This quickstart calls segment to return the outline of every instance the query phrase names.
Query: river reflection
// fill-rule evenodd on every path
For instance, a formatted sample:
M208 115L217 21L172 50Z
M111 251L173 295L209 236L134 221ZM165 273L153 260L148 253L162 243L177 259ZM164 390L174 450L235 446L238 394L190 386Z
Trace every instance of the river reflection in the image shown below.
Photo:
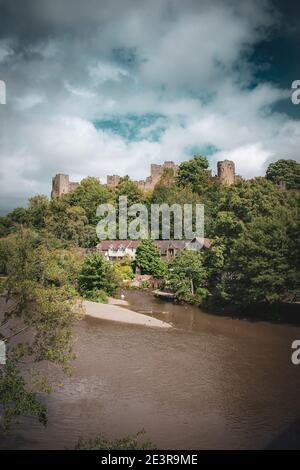
M83 320L78 326L76 348L78 356L72 376L64 379L64 387L60 387L46 399L49 409L49 423L46 429L32 419L24 419L9 438L2 441L1 447L40 449L73 447L79 436L91 437L102 432L109 437L119 437L145 429L148 438L160 448L191 449L290 447L300 447L300 436L298 422L300 418L300 401L298 397L300 386L300 368L291 364L291 344L294 339L300 339L300 328L287 325L275 325L262 322L249 322L205 314L195 307L179 306L169 302L164 302L145 292L132 291L125 293L132 309L149 314L173 324L174 328L169 331L88 319Z

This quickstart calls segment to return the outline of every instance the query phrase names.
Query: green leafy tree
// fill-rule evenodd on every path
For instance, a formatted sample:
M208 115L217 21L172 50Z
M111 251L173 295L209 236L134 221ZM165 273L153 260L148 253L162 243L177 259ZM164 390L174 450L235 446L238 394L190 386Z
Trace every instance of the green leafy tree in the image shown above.
M169 266L168 285L175 295L178 300L190 302L194 300L195 294L199 294L200 297L207 294L206 284L208 273L204 264L203 253L190 250L182 250L176 254L175 258L170 262Z
M45 227L45 219L49 212L49 200L46 196L42 195L37 195L29 198L28 211L28 215L31 226L36 229L41 229Z
M28 226L30 222L29 213L30 212L26 209L21 207L18 207L8 214L8 218L9 218L11 222L16 224Z
M226 256L226 245L223 238L216 237L212 241L209 249L204 252L204 264L207 268L209 283L212 289L216 288L222 279L222 275L224 271Z
M232 304L240 308L262 303L272 304L276 302L293 301L299 299L300 291L300 285L298 271L299 250L289 238L288 232L296 230L292 222L288 220L285 213L279 213L270 218L257 217L248 225L242 235L236 240L225 268L224 285L224 298ZM295 256L295 263L291 260Z
M141 242L136 251L135 264L140 270L142 274L148 274L153 276L159 279L164 277L166 273L167 268L166 263L163 262L160 257L160 251L153 241L149 239L145 239L141 241Z
M80 293L86 298L93 300L99 295L99 290L104 292L109 295L113 295L120 284L120 279L112 265L107 261L104 258L100 253L92 253L85 258L78 280ZM101 294L99 297L99 301L101 301Z
M130 281L135 277L132 265L131 257L125 256L123 259L115 263L114 264L115 271L122 280L125 283Z
M98 241L95 227L89 224L84 207L78 206L69 206L65 199L54 199L50 215L46 219L47 231L53 234L55 237L68 245L73 245L87 248L95 246Z
M144 196L142 191L138 188L137 184L131 180L128 176L127 176L120 178L120 180L117 187L116 194L116 203L118 203L118 200L120 196L127 196L127 200L129 206L136 203L144 203L145 201L145 196Z
M207 187L209 183L210 177L208 170L208 160L204 157L199 155L195 155L192 159L181 163L179 166L177 179L180 185L184 186L190 184L194 192L200 194L204 192Z
M282 183L286 184L287 189L300 189L300 164L294 160L289 160L281 159L269 165L266 174L266 178L277 184Z
M261 177L258 177L251 180L242 180L237 184L228 188L224 193L218 209L220 211L229 211L234 213L236 217L244 222L249 222L257 216L268 217L279 211L283 208L288 212L290 205L298 204L296 200L293 201L294 195L292 195L288 192L284 192L265 178Z
M0 238L5 237L11 233L12 229L12 224L10 219L6 216L0 216Z
M110 202L113 198L112 191L108 187L101 184L97 178L91 177L87 177L81 181L80 185L75 189L75 191L68 195L68 202L73 206L81 207L85 212L89 224L95 226L98 220L96 212L98 205Z
M16 234L0 240L0 263L5 275L4 293L1 302L0 325L0 339L5 342L7 350L7 363L0 368L0 386L1 422L2 428L7 429L19 415L35 415L44 425L46 421L46 408L40 400L40 393L51 388L44 377L38 389L30 371L33 365L45 361L61 366L65 371L69 370L70 362L74 357L72 350L72 331L74 323L80 314L80 307L76 301L76 291L70 283L72 277L66 270L66 254L62 260L62 253L50 252L48 248L37 234L28 230L21 230Z

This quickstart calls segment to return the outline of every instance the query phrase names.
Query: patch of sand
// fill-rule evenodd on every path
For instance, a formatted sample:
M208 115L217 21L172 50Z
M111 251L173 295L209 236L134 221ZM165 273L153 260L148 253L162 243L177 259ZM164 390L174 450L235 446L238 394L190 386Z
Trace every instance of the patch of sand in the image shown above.
M170 324L149 316L142 314L136 312L113 304L104 304L85 300L82 303L85 310L86 315L94 318L130 324L140 325L153 327L164 328L169 328L173 327Z

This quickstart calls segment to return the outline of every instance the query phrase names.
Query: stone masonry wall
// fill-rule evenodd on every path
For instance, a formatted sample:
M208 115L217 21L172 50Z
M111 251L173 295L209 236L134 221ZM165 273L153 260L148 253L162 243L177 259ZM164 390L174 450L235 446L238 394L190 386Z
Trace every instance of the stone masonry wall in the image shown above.
M223 184L227 185L231 185L235 183L235 165L233 161L227 160L223 160L225 161L219 161L217 164L217 170L218 174L217 177L219 181Z
M134 181L142 192L152 191L162 176L165 169L172 169L174 177L177 175L178 167L173 161L167 161L162 164L151 164L151 175L144 180ZM69 175L62 174L58 174L52 178L52 188L51 197L59 197L63 194L71 192L80 184L69 180ZM222 184L231 185L235 183L235 165L233 161L227 160L217 162L217 175L215 178L221 182ZM107 186L113 189L117 187L121 177L118 175L107 175Z
M56 174L52 179L52 189L51 196L52 198L56 197L60 197L62 194L66 194L71 192L74 191L79 184L78 182L70 182L69 177L69 175L61 174Z

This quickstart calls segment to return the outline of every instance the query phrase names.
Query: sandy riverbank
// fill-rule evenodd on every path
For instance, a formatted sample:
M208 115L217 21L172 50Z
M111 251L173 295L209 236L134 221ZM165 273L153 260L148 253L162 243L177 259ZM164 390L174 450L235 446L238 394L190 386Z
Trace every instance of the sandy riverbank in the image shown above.
M141 325L145 326L161 328L169 328L173 327L170 324L149 316L142 314L138 313L127 308L119 307L121 306L111 303L107 304L103 304L89 301L83 301L83 306L85 310L85 315L95 318L129 324ZM126 300L123 302L127 304Z

